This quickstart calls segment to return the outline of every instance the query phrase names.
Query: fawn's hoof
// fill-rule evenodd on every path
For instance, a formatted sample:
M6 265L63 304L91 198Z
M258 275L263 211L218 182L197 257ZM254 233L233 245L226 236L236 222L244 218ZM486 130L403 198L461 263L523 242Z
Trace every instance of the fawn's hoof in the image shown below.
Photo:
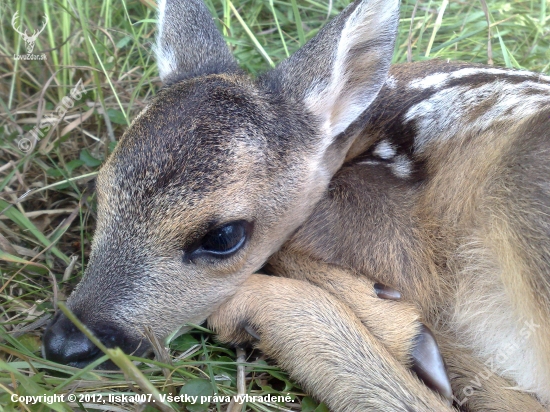
M379 298L384 299L392 300L396 300L397 301L401 299L401 293L398 291L392 288L387 286L380 283L375 283L374 286L375 292Z
M445 398L451 401L453 396L449 378L448 377L444 361L441 355L434 336L428 327L422 325L420 332L415 339L416 341L412 354L413 360L413 365L412 369L425 384Z

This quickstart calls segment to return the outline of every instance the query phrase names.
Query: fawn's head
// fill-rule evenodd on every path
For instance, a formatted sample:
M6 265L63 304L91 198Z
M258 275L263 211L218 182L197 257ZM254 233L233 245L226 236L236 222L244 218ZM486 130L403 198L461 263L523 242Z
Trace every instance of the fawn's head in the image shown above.
M98 217L90 261L84 278L67 302L70 309L109 346L118 346L128 352L142 353L148 345L141 343L146 325L162 340L187 323L200 323L231 295L248 276L259 269L308 216L328 186L330 179L341 165L354 136L343 132L364 112L382 88L390 64L398 19L398 0L358 0L324 27L317 36L275 69L254 80L241 72L201 0L163 1L159 4L159 30L156 51L160 74L165 86L148 107L136 118L97 177ZM93 345L62 316L58 316L45 335L45 353L48 358L75 365L87 364L99 355Z

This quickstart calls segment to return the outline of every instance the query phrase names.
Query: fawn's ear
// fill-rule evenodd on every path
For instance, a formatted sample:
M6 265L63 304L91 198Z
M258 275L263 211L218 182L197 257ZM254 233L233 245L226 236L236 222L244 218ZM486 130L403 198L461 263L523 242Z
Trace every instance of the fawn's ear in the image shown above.
M238 66L217 28L209 11L201 0L158 0L158 30L155 51L161 80L166 84L185 79L203 75L225 73L238 70Z
M393 53L399 18L399 0L357 0L330 22L310 41L292 56L266 75L270 83L274 84L293 100L304 103L307 109L319 118L326 133L332 139L343 131L366 110L378 94L386 79Z

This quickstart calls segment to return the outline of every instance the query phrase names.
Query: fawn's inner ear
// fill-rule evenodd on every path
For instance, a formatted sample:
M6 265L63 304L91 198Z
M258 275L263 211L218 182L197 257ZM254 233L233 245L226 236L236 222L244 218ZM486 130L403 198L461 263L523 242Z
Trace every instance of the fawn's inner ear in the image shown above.
M159 0L158 7L158 29L155 53L161 79L166 86L177 81L204 75L234 72L238 70L238 66L219 31L214 23L212 15L201 0Z
M284 93L295 101L303 101L310 112L318 117L329 139L327 146L368 108L385 82L393 53L399 18L399 0L358 0L349 6L322 29L315 38L266 76L280 86Z

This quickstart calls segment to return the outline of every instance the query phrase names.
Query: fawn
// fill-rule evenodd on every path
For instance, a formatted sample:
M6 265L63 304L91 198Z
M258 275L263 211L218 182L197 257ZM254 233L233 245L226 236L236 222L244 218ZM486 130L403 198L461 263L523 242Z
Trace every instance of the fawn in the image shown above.
M538 74L467 64L431 62L390 66L399 15L399 0L357 0L329 23L312 40L276 68L253 80L241 72L206 8L199 0L160 0L156 55L164 88L132 124L97 177L98 217L89 265L83 279L68 300L68 306L106 345L141 355L149 349L142 330L148 325L161 340L207 318L221 340L235 344L254 343L333 411L397 410L416 411L498 411L543 410L550 402L550 172L550 79ZM43 337L46 358L81 367L100 357L99 350L58 313Z

